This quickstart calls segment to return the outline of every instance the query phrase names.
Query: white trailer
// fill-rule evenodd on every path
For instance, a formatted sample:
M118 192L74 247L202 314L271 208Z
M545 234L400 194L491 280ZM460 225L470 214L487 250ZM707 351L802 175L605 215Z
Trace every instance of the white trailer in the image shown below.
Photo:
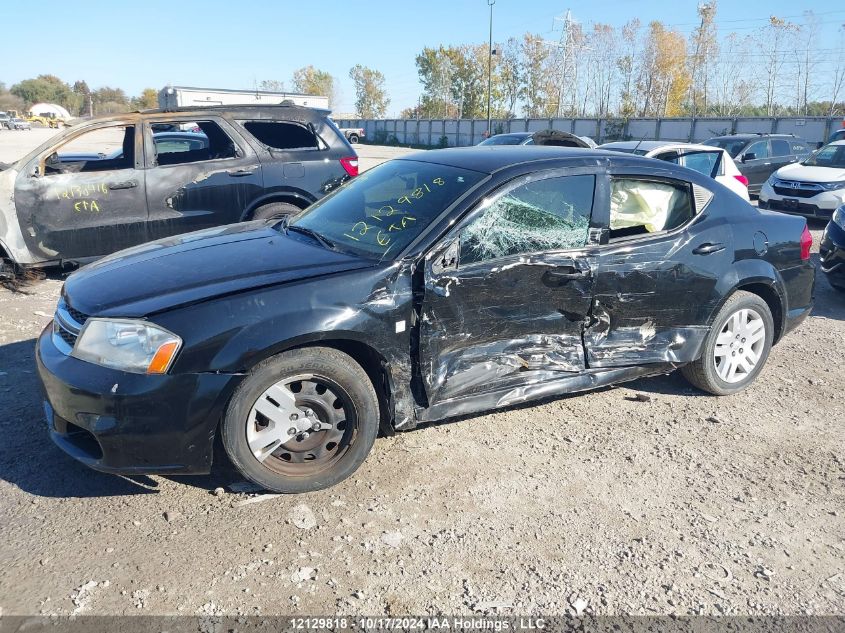
M329 105L327 96L307 95L294 93L251 90L216 89L180 86L166 86L158 92L159 106L163 109L171 109L179 107L221 105L242 105L246 104L269 105L278 104L286 100L292 101L296 105L308 107L328 109Z

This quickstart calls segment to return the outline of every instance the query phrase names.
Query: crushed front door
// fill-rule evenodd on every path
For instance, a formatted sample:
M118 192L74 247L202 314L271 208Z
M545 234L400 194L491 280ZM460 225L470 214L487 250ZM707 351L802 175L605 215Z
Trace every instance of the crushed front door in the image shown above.
M594 258L589 254L588 237L597 176L594 172L573 175L535 176L519 180L476 211L429 257L425 273L425 294L420 315L420 351L421 375L429 404L495 393L491 406L507 403L507 392L517 393L521 387L584 371L585 363L582 337L592 298Z

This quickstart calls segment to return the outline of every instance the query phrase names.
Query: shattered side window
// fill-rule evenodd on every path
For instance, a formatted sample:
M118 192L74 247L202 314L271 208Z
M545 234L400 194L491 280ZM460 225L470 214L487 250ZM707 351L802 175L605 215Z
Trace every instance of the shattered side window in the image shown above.
M151 124L155 153L155 165L160 166L176 165L233 158L237 156L236 146L227 133L214 121L199 121L187 123L177 121L175 122L158 122Z
M611 183L610 228L611 239L674 229L684 224L693 217L694 213L688 186L680 184L628 178L614 178Z
M582 247L586 244L592 207L595 184L595 175L577 175L539 180L515 188L497 200L477 218L462 230L460 240L460 263L464 264L489 260L507 256Z
M315 134L305 126L297 123L274 121L244 121L241 125L260 142L268 147L281 150L300 149L319 149L319 142Z

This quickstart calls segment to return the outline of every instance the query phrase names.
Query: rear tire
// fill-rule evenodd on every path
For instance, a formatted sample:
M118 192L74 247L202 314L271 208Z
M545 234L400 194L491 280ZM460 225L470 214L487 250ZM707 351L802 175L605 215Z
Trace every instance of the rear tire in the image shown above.
M774 322L769 307L760 296L744 291L738 291L729 298L717 314L704 344L700 358L681 368L682 374L693 385L704 391L716 395L728 395L743 390L756 379L768 358L774 335Z
M290 203L274 202L262 206L256 209L252 216L253 220L282 219L286 217L292 218L301 213L302 209Z
M376 438L380 420L378 400L372 383L364 369L348 355L332 348L310 347L282 353L257 365L236 390L222 422L222 439L225 450L236 469L245 477L269 490L281 493L303 493L330 487L352 475L365 460Z
M353 144L357 144L359 141L359 136L356 134L350 134L348 141Z

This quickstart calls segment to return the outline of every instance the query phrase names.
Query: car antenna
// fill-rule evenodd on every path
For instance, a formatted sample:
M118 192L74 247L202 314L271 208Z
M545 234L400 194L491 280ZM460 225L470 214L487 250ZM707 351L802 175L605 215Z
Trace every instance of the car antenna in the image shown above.
M634 148L633 147L632 153L636 153L636 151L645 138L645 134L637 143Z

